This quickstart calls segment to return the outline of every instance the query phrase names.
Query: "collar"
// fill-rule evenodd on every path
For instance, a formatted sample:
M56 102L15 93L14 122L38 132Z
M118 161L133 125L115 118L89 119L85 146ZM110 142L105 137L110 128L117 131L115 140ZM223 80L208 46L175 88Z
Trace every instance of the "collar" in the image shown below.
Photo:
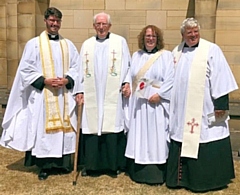
M199 43L199 42L195 45L191 46L192 49L193 48L198 47ZM185 47L186 47L190 48L186 43L185 41L184 46Z
M49 40L59 40L59 35L56 35L48 34Z
M96 35L96 40L104 40L109 39L110 33L109 31L107 35L104 39L97 38L99 37L97 36Z
M145 45L143 50L148 53L151 54L152 53L156 53L158 50L156 46L153 50L149 51L145 48Z

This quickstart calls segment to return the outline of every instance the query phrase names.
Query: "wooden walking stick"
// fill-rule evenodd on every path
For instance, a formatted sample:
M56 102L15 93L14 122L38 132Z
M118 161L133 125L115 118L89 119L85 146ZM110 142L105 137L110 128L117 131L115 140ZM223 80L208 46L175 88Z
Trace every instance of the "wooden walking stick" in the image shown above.
M74 174L73 185L76 185L76 182L78 175L77 165L78 161L78 151L79 145L80 133L81 123L82 117L83 103L81 103L78 105L77 112L77 125L76 140L76 145L74 157Z

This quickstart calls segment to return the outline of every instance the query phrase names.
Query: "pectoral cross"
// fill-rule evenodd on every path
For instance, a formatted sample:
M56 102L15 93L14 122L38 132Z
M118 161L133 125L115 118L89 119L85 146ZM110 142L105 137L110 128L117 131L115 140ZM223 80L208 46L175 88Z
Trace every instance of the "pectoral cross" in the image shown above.
M87 52L83 55L85 55L86 61L85 60L86 65L85 74L86 72L86 77L90 77L92 75L89 73L88 64L89 61L87 57L89 54Z
M193 118L192 121L187 123L187 125L191 126L191 128L190 133L194 133L194 126L199 126L199 124L197 123L195 123L195 118Z
M113 61L111 69L111 74L112 76L116 76L117 74L115 71L115 62L116 60L115 55L116 53L114 49L113 52L111 52L113 55L112 61Z

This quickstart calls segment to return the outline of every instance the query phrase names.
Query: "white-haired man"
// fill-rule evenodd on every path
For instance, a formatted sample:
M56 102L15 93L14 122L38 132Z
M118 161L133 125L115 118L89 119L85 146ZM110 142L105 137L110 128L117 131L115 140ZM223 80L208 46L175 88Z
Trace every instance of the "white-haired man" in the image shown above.
M125 39L121 36L109 32L111 25L110 16L104 12L96 14L93 19L93 26L96 31L96 35L86 40L83 44L80 53L81 62L84 72L84 105L82 127L82 139L84 168L82 171L82 176L105 173L111 173L111 175L116 175L117 171L125 168L126 161L124 155L126 143L126 139L124 131L125 124L124 119L124 107L130 94L129 79L128 71L130 62L130 54L128 46Z
M200 38L200 27L198 21L193 18L188 18L183 21L181 28L181 33L184 41L173 50L175 66L175 79L170 104L170 130L171 142L168 162L166 184L169 187L184 187L193 191L206 191L225 187L235 177L233 163L228 124L228 112L229 108L228 103L228 94L238 88L229 66L220 48L215 44Z

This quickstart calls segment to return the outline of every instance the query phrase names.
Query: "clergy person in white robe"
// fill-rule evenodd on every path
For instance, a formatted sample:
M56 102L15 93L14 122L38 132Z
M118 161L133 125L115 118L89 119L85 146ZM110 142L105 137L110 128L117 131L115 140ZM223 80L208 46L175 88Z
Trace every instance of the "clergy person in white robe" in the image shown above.
M26 43L11 91L2 125L3 129L3 133L1 139L1 145L5 147L21 151L26 151L25 166L29 166L36 165L41 168L38 176L39 180L45 180L51 173L68 173L72 171L71 158L71 154L75 152L75 143L77 126L76 105L75 97L79 103L81 95L73 96L81 92L81 80L78 73L80 71L79 54L73 43L67 39L65 39L58 34L61 24L62 13L54 7L50 7L44 13L46 29L41 35L30 40Z
M128 72L130 61L130 54L126 40L122 37L113 33L109 32L111 25L110 15L104 13L98 13L93 18L93 26L96 31L96 35L86 40L83 44L80 53L81 62L84 73L84 103L82 127L82 134L81 149L83 157L79 160L85 165L81 173L82 176L93 175L105 173L115 177L119 170L124 170L126 161L124 155L126 143L126 138L124 130L126 125L127 115L127 98L130 94L129 79Z
M164 49L163 35L160 29L153 25L148 25L142 29L138 37L138 45L140 50L135 52L132 57L131 69L132 87L132 94L130 98L130 111L129 130L127 134L127 143L125 155L127 158L127 170L129 175L132 180L139 183L156 184L162 184L165 182L166 172L166 164L168 156L169 134L169 110L170 96L174 78L174 67L172 53Z
M228 94L238 88L236 82L229 66L219 46L204 39L200 38L200 27L198 21L193 18L186 18L181 25L181 33L184 41L173 50L175 65L175 78L171 97L170 110L170 134L171 142L168 162L166 184L169 188L183 187L193 191L200 192L224 188L228 185L235 176L234 171L230 137L228 122L229 118L228 114L229 106Z

